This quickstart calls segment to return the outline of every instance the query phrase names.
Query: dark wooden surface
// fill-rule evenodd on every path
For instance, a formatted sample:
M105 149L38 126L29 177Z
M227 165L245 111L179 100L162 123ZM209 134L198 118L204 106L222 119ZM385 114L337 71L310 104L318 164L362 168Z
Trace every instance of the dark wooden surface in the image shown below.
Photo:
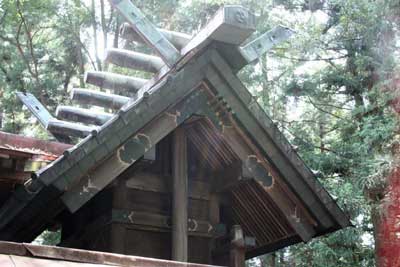
M173 135L172 154L173 154L172 171L173 180L172 193L172 259L178 261L187 262L188 258L188 197L189 199L188 190L188 172L187 139L186 133L184 128L179 127L175 129Z

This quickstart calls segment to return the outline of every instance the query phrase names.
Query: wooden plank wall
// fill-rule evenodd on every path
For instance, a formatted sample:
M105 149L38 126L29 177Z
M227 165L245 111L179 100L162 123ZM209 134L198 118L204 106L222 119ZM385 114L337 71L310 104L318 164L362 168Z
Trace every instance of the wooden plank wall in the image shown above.
M171 259L171 236L172 195L171 146L172 138L168 137L157 144L156 161L140 160L117 178L115 182L90 201L81 209L73 215L66 216L63 225L63 245L76 248L89 249L132 255L165 259ZM189 145L189 165L193 166L196 172L189 172L188 193L188 227L189 231L188 242L188 262L208 264L212 263L211 253L215 227L220 221L219 197L216 193L212 193L213 177L209 170L202 170L197 166L199 161L193 153L192 149Z

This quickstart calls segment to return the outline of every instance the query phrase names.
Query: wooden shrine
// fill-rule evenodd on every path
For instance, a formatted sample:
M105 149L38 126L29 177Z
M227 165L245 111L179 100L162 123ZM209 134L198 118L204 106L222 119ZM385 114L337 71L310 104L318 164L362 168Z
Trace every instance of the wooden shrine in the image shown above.
M127 21L120 34L129 42L143 43L151 47L156 55L149 55L121 49L109 49L106 59L110 64L154 74L149 80L106 72L87 72L86 83L102 88L102 91L78 88L72 90L71 99L82 107L59 106L54 118L33 95L22 93L17 94L46 129L59 141L74 144L56 160L33 174L31 179L17 189L0 207L0 240L29 243L46 228L61 227L62 238L60 246L195 263L231 266L244 266L244 260L263 254L349 226L348 218L321 185L235 74L246 65L253 62L274 45L287 39L291 34L290 30L280 26L243 45L255 30L255 16L248 10L240 6L226 6L220 9L211 21L193 37L188 35L156 28L129 0L111 0L112 4ZM93 111L90 106L103 107L104 111Z

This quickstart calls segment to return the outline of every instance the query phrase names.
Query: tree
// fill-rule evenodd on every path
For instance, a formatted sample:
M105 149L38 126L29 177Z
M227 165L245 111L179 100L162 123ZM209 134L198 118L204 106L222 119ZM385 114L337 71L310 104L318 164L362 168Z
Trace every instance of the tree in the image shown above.
M0 12L0 40L0 52L2 59L2 63L0 75L1 106L5 116L5 122L3 130L14 132L21 132L27 124L24 119L25 115L21 110L21 106L14 95L16 91L30 92L39 97L41 102L53 110L58 102L65 101L67 93L67 89L71 81L82 68L86 60L81 54L84 46L79 37L80 28L75 26L84 23L86 15L83 10L79 10L80 5L79 1L65 1L44 0L40 1L2 1ZM74 14L68 14L67 11L81 11Z
M318 22L321 18L321 13L315 15L305 8L306 3L284 3L287 11L293 14L290 18L300 18L293 22L298 34L289 47L274 52L274 56L281 58L283 67L277 74L280 80L270 79L269 91L265 97L263 90L259 94L268 111L296 146L308 165L321 174L321 181L329 190L337 196L339 204L349 211L356 228L346 230L303 246L297 246L289 249L288 255L292 255L297 266L359 266L373 266L372 244L366 239L373 236L380 226L375 215L379 210L381 197L376 194L377 189L385 188L385 179L375 179L374 173L381 171L384 162L388 160L388 145L393 142L396 132L397 122L390 106L391 94L384 88L394 72L395 64L392 57L395 51L396 27L391 19L396 2L384 1L325 1L317 10L327 15L326 22ZM271 95L279 96L279 103L292 103L286 107L275 109L276 104L271 99ZM295 105L302 114L294 118L288 112L288 106L291 111ZM269 61L277 60L270 56Z

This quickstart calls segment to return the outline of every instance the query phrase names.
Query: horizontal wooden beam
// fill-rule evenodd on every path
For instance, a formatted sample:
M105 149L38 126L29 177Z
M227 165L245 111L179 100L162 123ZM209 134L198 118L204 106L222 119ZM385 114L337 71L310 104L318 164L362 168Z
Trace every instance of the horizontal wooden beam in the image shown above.
M129 188L141 190L145 191L165 193L171 193L171 189L169 187L166 183L167 177L163 176L162 179L160 176L147 173L135 173L133 177L126 179L126 186ZM204 182L198 181L192 181L189 186L189 197L193 199L200 199L209 200L211 192L210 184Z
M111 48L107 50L106 55L106 61L115 65L128 68L147 72L156 73L165 65L161 58L154 56L122 49Z
M171 231L172 226L171 217L160 214L146 212L121 210L113 209L112 212L112 221L119 223L125 223L125 224L151 227L158 228L165 231ZM188 235L199 235L206 236L210 237L216 235L220 235L222 234L217 232L221 229L225 229L222 227L216 227L212 225L207 221L198 220L194 218L188 218Z
M56 112L56 117L61 120L65 120L87 124L102 125L108 121L113 115L108 113L99 112L86 109L68 106L58 106Z
M255 15L247 9L241 6L228 5L223 7L215 14L213 18L199 33L195 35L187 45L182 49L181 53L184 55L196 48L198 51L213 41L216 41L237 46L243 43L256 29Z
M108 72L90 71L86 73L85 82L92 85L98 86L98 87L112 90L116 92L129 92L134 93L140 89L148 80L139 78L131 77L124 75L116 74Z
M47 130L53 133L67 135L65 136L73 137L84 138L89 135L92 131L97 129L97 127L92 127L70 122L62 121L54 119L55 120L52 120L48 123Z
M188 44L192 36L184 33L166 30L164 29L157 28L158 31L166 37L168 41L172 43L176 48L180 50L181 49ZM124 23L121 27L121 32L120 30L121 36L122 38L127 40L139 43L145 43L145 40L136 32L134 28L127 23Z
M242 47L237 46L223 43L218 43L217 48L219 52L229 64L235 74L237 72L247 65L252 63L259 59L262 55L266 53L273 47L281 43L289 38L294 32L289 29L283 26L279 26L269 31Z
M107 108L117 110L126 104L131 99L128 97L118 95L106 93L92 90L75 88L71 93L71 99L78 102L80 104L88 105L92 105Z
M181 57L179 52L177 50L167 39L164 35L160 33L157 29L145 16L130 0L110 0L111 3L135 30L146 42L151 47L160 55L168 66L173 66L179 59Z
M293 30L283 26L278 26L271 30L265 33L259 37L244 46L244 47L240 48L240 51L243 57L246 59L247 63L252 63L258 59L269 50L274 46L286 40L292 36Z

